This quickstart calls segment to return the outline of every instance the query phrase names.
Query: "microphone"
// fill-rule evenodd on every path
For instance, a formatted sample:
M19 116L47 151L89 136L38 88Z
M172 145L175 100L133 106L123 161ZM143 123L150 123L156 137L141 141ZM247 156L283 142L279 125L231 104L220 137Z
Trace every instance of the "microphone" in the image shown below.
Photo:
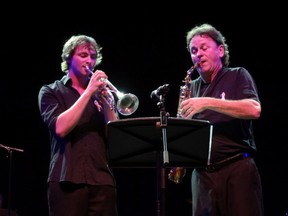
M161 95L162 96L166 95L166 94L170 89L169 84L165 84L161 86L157 88L158 89L152 91L150 95L151 99L158 101Z

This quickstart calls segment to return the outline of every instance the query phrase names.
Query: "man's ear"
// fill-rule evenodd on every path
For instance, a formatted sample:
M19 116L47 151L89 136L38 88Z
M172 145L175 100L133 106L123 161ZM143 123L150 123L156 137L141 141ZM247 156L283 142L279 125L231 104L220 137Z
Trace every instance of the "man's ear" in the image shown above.
M225 52L224 44L223 46L222 44L218 46L219 54L220 57L222 58L224 56Z

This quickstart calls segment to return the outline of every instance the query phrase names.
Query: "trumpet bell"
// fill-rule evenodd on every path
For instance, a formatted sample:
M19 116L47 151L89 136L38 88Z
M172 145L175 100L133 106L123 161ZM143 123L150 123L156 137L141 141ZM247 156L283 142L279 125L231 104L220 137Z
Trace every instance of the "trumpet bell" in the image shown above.
M118 98L117 105L117 111L121 114L125 116L133 114L137 109L139 105L139 101L137 96L133 94L129 93L125 94L122 95L122 96Z

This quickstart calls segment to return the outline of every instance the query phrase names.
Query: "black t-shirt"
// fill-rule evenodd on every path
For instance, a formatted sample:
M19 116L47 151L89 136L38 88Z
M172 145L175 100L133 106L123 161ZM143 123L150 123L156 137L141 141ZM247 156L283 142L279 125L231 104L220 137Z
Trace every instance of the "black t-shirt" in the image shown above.
M252 120L237 119L211 110L206 110L197 114L192 118L199 119L208 120L213 126L212 150L211 153L211 162L219 161L232 155L234 155L240 152L256 152L256 147L253 135ZM211 83L204 84L200 77L192 81L191 86L191 97L203 97L205 96L230 100L239 100L247 98L259 101L256 85L252 77L246 69L242 67L238 67L236 68L222 68Z

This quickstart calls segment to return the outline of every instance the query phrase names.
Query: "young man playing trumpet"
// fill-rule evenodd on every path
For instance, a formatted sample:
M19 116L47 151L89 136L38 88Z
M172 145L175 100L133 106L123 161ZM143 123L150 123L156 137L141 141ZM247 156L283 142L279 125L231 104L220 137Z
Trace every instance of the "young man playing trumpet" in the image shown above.
M39 92L38 99L40 113L43 120L49 129L51 150L50 164L48 178L48 198L49 216L56 216L64 215L75 216L90 216L94 215L109 216L117 216L115 179L108 165L106 150L106 125L109 120L117 120L116 112L104 101L99 101L98 94L105 94L106 84L103 80L108 78L105 72L97 69L92 75L87 68L94 70L95 66L101 63L102 57L101 52L101 48L92 37L84 35L78 35L71 38L63 45L61 70L66 74L59 80L47 85L43 85Z

